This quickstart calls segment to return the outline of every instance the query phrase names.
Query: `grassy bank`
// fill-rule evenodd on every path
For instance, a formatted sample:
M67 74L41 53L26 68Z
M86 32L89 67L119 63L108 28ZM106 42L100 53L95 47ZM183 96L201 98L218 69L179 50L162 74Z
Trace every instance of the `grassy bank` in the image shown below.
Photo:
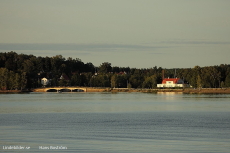
M18 90L0 90L0 93L21 93L26 91ZM29 92L28 90L27 92Z
M121 89L117 88L119 89L111 89L111 92L137 92L150 93L167 92L177 92L191 94L230 94L230 88L211 88L195 89L190 88L184 89Z
M204 88L202 89L186 89L182 92L185 93L189 93L193 94L191 93L200 94L198 93L203 94L207 94L205 93L210 94L230 94L230 88Z

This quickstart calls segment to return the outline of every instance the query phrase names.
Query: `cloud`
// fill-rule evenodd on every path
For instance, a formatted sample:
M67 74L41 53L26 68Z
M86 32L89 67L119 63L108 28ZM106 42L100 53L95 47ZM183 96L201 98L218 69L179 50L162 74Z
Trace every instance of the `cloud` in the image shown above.
M185 44L198 45L203 45L201 44L208 45L215 45L219 44L223 45L226 44L230 44L230 42L228 41L217 41L201 40L181 40L177 39L179 40L173 40L159 41L156 43L161 44L177 44L177 45L181 44Z
M73 44L63 43L59 44L51 43L47 44L43 43L36 43L32 44L26 43L0 43L0 50L72 50L87 51L91 51L95 50L97 51L118 50L122 49L131 50L136 49L134 50L145 49L151 49L158 48L160 47L153 46L141 45L123 44Z
M116 50L116 51L120 50L124 51L133 50L140 50L142 51L159 49L160 48L165 48L176 47L173 45L181 45L185 44L196 45L217 45L219 44L226 45L230 44L230 42L228 41L216 41L196 40L183 40L177 39L179 40L173 40L157 41L157 40L153 42L140 44L107 44L85 44L65 43L0 43L0 50L6 50L10 51L19 50L32 50L30 51L37 50L54 50L58 51L63 50L68 50L89 51L105 51Z

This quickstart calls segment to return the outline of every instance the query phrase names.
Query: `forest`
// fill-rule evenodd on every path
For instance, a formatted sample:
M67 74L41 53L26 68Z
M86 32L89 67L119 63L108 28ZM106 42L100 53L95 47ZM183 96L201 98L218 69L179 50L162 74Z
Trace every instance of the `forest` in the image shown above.
M183 79L186 83L190 85L194 88L221 88L230 87L230 64L223 64L219 65L202 67L198 66L194 66L193 68L184 68L170 69L154 66L151 68L146 68L140 69L136 68L112 66L112 64L108 62L104 62L99 66L95 66L91 63L84 63L78 58L74 59L70 57L66 59L62 55L58 55L51 57L43 57L31 55L21 54L12 51L10 52L0 52L0 90L21 90L42 87L41 80L44 77L50 80L48 86L74 86L97 87L127 88L156 88L157 84L161 83L163 73L165 78L173 78L175 77Z

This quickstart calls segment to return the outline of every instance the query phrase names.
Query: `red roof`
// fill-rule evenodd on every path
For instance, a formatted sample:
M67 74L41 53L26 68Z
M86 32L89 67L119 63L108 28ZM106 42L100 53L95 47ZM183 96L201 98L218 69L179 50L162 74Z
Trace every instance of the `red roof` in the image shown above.
M123 72L119 72L118 75L122 75L127 73L125 71Z
M174 85L175 84L179 81L177 80L180 80L180 78L166 78L168 79L164 79L162 82L162 84L166 84L166 81L173 81Z

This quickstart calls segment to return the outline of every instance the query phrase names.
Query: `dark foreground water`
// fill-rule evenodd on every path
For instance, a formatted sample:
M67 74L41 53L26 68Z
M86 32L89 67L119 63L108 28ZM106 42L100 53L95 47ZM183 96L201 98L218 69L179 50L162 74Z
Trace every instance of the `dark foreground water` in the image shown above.
M230 95L195 95L170 93L158 94L132 93L119 93L115 94L107 93L32 93L30 94L0 94L0 152L50 152L105 153L150 153L154 152L161 153L188 153L225 153L230 152Z

